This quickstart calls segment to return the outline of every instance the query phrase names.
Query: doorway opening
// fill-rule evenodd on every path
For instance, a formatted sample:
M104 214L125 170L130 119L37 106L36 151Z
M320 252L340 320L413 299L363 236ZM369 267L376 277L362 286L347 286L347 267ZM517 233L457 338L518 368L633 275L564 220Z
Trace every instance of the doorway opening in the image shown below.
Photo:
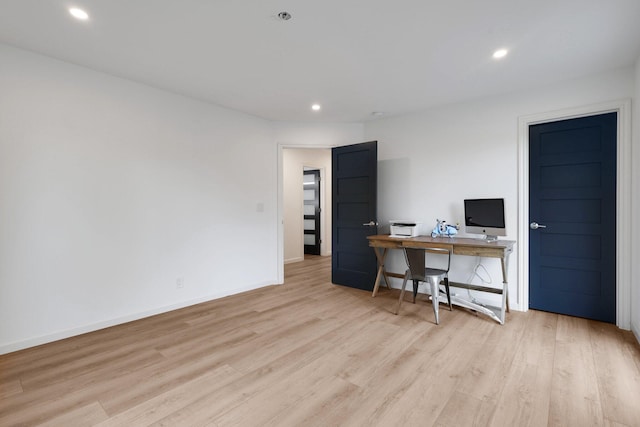
M281 208L282 216L281 229L283 256L281 265L303 261L306 253L311 245L317 255L331 256L331 148L281 147L281 181L282 195ZM317 171L318 184L305 183L305 175L311 175L311 171ZM317 207L312 200L306 201L305 198L310 197L314 189L319 190L312 195L317 199ZM313 208L313 215L309 209ZM311 239L315 240L312 245Z
M304 167L303 178L303 227L304 255L321 255L321 208L320 208L322 185L320 177L320 170Z

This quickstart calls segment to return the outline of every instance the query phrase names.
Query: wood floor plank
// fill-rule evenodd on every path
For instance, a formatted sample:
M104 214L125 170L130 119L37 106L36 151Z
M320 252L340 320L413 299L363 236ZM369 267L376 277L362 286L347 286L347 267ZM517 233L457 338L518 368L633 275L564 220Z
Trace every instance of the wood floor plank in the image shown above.
M192 380L170 389L165 392L147 400L98 424L98 427L110 427L147 426L177 411L182 409L190 404L223 388L230 382L238 378L242 375L225 364Z
M619 336L622 332L614 326L598 322L588 322L591 346L593 350L595 368L599 386L599 393L605 418L611 421L626 425L640 424L640 373L635 370L635 361L638 357L639 352L631 353L624 340ZM636 402L629 401L628 396L637 396Z
M635 427L636 424L630 425L618 423L614 421L609 420L605 418L604 422L605 420L604 426L607 427Z
M151 358L157 358L157 352L152 349L141 350L136 346L132 348L128 346L114 348L100 353L94 354L68 361L50 369L43 369L26 374L21 377L22 386L26 390L41 388L60 382L67 381L72 378L103 368L107 361L113 369L123 364L129 364L132 357L138 357L141 355L146 355Z
M413 368L413 379L406 389L398 389L392 392L393 403L380 416L378 420L369 420L381 426L390 425L433 425L447 408L462 378L462 369L469 365L482 347L494 325L488 322L476 323L479 319L457 310L454 313L454 318L450 320L453 327L458 330L474 330L474 334L451 333L448 329L434 326L414 343L410 348L423 363L416 364L405 358L397 360L396 364L407 363L407 368ZM393 375L393 365L389 373Z
M489 425L486 415L492 413L494 402L488 401L457 391L456 391L447 402L447 404L436 420L433 425L439 427L477 426L484 426ZM485 408L489 405L489 409Z
M228 361L231 366L242 372L249 372L267 364L290 351L318 338L337 327L337 323L329 320L325 321L318 319L311 319L303 323L286 328L281 328L268 334L263 335L239 349L233 359ZM249 346L259 349L259 351L250 351ZM255 343L259 347L253 347Z
M183 323L174 323L167 321L160 322L157 316L126 324L113 328L108 328L92 333L66 339L30 349L14 353L9 357L0 357L0 374L5 378L27 378L32 375L38 375L45 371L52 369L58 369L63 366L113 350L113 340L117 341L119 347L137 346L141 348L147 347L155 342L165 340L173 333L183 331L188 326Z
M565 427L598 426L604 425L604 420L593 353L591 346L587 320L565 316L559 316L556 349L555 353L548 425Z
M207 328L201 329L199 325L196 329L199 333L191 336L187 340L179 339L170 341L156 347L161 354L168 358L183 358L188 356L192 359L214 352L222 347L226 347L249 341L259 335L243 326L237 327L234 326L225 328Z
M104 420L108 420L108 416L101 406L98 402L93 402L83 406L78 407L54 417L39 425L39 427L54 427L73 426L75 427L94 426Z
M505 325L495 325L487 336L486 340L468 365L461 370L461 379L457 387L457 391L481 400L496 399L504 386L508 371L516 355L516 351L520 342L525 325L526 317L520 313L513 312L509 317Z
M25 426L40 425L44 423L51 422L59 417L63 419L67 420L67 424L60 425L73 425L77 416L79 424L84 416L84 411L80 408L89 407L95 402L94 395L88 394L83 390L74 391L64 395L49 395L45 398L38 399L37 404L32 404L16 408L6 407L0 403L0 425L5 426ZM108 388L107 384L101 384L99 388ZM30 393L22 393L26 396Z
M428 363L418 356L419 351L415 347L411 347L401 354L410 363L406 365L399 364L393 375L389 370L384 375L384 380L382 386L378 382L360 388L360 392L334 409L333 413L327 415L326 421L328 425L340 425L346 420L353 425L396 425L397 419L388 415L395 410L399 410L405 414L410 405L416 405L416 396L410 397L412 386L419 382L418 376L426 369L423 364ZM393 418L393 424L388 424L389 418ZM417 363L417 359L421 359L422 363Z
M6 397L17 394L22 392L23 390L20 380L14 380L12 381L8 381L0 383L0 399L6 398Z
M511 367L507 369L504 387L498 399L496 410L491 420L491 425L508 427L515 426L531 427L538 426L546 426L548 423L550 394L555 353L557 315L533 310L527 314L528 321Z
M331 378L330 382L326 386L314 388L300 400L272 418L272 419L263 424L265 427L300 426L327 426L323 414L330 414L337 405L341 402L352 397L359 391L359 387L347 381L337 378ZM346 421L340 425L348 425Z
M238 408L245 402L255 396L271 389L273 384L286 380L300 370L320 359L331 351L332 346L330 341L319 340L321 341L308 343L292 352L284 355L268 364L246 374L236 381L230 384L223 390L219 390L204 398L200 399L152 424L156 426L208 425L213 424L213 420L229 411Z
M376 346L368 345L365 350L359 353L351 365L343 367L340 376L362 387L372 387L371 383L382 376L392 372L398 364L404 361L397 356L413 347L427 360L439 356L425 349L427 341L431 349L438 353L451 341L451 335L445 333L435 325L425 322L420 322L404 327L392 324L398 330L390 337L378 342ZM362 360L370 360L370 363L361 363ZM440 342L443 347L436 349Z
M163 363L150 366L132 375L125 381L121 381L123 387L117 390L111 390L100 397L101 404L110 415L118 414L149 399L153 398L173 388L179 386L221 366L226 364L226 359L221 351L216 351L228 343L220 343L211 351L207 353L200 349L198 357L192 353L184 353L174 357ZM247 338L253 335L247 333Z
M348 356L334 353L327 357L320 358L296 371L292 375L277 382L273 382L269 388L261 391L245 401L239 406L212 420L219 427L229 426L263 425L281 414L286 412L308 396L319 390L328 389L334 389L336 383L345 383L335 375L348 358Z
M165 359L156 352L148 351L136 355L116 366L108 365L76 377L60 381L45 387L25 391L0 400L0 425L35 425L43 422L62 413L70 411L74 408L88 405L97 400L99 396L112 390L120 390L131 376L151 365L161 362Z
M207 425L214 425L212 420L241 404L256 395L271 388L273 384L288 379L296 372L321 358L331 354L339 346L362 334L363 330L370 324L362 319L360 321L347 323L339 329L334 329L318 339L308 342L273 361L250 372L231 384L223 390L217 392L205 399L201 399L153 424L157 426Z
M441 305L441 325L434 325L431 303L421 294L416 304L404 303L399 315L393 315L399 292L385 288L374 299L369 292L330 284L330 258L311 256L303 262L285 265L285 285L269 286L18 352L0 356L0 426L60 425L141 426L151 425L180 426L415 426L639 426L638 398L640 391L640 346L632 334L610 325L537 311L509 313L505 326L457 307L451 312Z

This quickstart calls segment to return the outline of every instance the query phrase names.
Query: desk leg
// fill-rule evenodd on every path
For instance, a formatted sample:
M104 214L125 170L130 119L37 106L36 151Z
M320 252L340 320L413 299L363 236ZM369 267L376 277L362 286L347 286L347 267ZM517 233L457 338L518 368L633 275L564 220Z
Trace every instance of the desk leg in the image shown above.
M384 269L384 264L387 253L387 248L379 249L381 248L374 247L374 251L377 259L378 265L378 269L377 273L374 287L372 297L376 297L379 287L381 279L384 277L388 288L389 286L388 279L386 275L386 271Z
M502 301L500 321L503 325L505 321L505 311L509 312L508 287L508 262L509 254L507 254L501 258L501 262L503 281Z
M391 289L390 281L386 271L383 266L383 271L382 269L384 280L385 278L385 286L389 289Z

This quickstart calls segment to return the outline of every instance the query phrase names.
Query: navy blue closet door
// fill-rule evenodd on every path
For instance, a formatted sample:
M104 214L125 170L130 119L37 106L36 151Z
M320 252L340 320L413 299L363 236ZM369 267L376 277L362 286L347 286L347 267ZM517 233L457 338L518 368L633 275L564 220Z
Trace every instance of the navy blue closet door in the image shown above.
M530 126L529 133L530 198L529 203L529 302L530 308L615 323L616 319L616 170L617 112Z
M377 234L377 141L332 148L332 283L372 291L375 281L377 265L374 251L368 246L367 236Z

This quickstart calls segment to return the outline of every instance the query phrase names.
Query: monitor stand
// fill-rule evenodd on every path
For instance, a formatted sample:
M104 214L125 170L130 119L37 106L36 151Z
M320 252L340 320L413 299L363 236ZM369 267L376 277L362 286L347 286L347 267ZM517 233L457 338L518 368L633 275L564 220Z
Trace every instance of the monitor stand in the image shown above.
M494 242L498 241L498 236L492 235L486 235L486 241L489 242Z

